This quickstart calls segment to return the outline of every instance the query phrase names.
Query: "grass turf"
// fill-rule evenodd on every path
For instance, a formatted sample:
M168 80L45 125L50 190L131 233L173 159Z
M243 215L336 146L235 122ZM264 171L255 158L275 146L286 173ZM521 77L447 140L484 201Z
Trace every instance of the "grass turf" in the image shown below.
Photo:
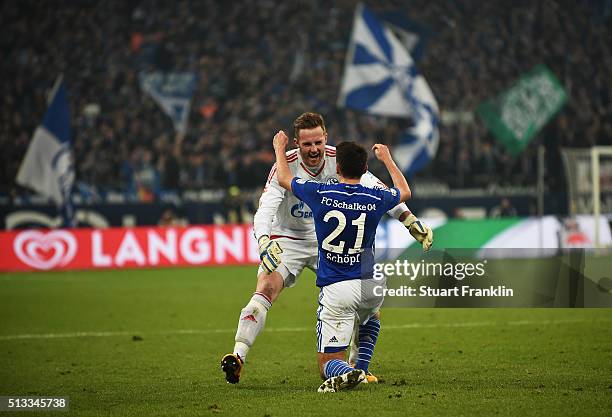
M135 416L150 415L238 415L242 416L367 415L471 416L475 415L608 416L612 409L612 309L382 309L382 331L371 369L384 383L360 387L352 391L323 395L315 392L320 382L316 365L314 328L317 291L312 273L301 276L297 286L284 292L271 310L265 328L249 356L240 385L227 385L219 368L220 357L232 349L237 317L254 287L255 267L222 268L95 272L73 272L0 275L0 395L69 396L72 416L107 415Z

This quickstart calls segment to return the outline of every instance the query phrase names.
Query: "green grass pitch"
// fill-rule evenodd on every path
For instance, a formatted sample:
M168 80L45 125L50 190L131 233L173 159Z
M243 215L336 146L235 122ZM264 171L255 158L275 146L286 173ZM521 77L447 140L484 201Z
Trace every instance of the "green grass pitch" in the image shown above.
M612 412L612 309L383 309L381 334L371 369L384 382L334 394L317 394L319 382L315 352L315 315L317 292L311 272L301 275L296 288L285 290L268 315L266 327L250 354L239 385L227 385L219 368L220 357L232 349L237 316L255 287L255 267L228 267L99 272L73 272L0 275L0 395L43 396L69 396L71 412L62 415L91 416L215 415L226 416L395 416L609 416Z

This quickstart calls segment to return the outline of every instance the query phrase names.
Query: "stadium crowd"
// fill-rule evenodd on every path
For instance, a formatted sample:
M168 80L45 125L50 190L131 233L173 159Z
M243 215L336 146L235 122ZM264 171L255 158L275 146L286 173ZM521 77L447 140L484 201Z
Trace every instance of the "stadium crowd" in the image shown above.
M71 104L73 138L79 190L95 195L111 190L126 192L145 202L155 199L161 190L216 189L236 185L244 189L261 188L273 162L271 138L281 127L290 132L292 120L303 111L316 111L325 115L332 145L344 139L356 139L368 145L378 140L393 144L409 121L391 120L337 108L336 104L356 1L211 1L60 1L42 4L26 0L0 4L0 20L3 26L0 98L1 194L12 195L23 191L13 181L29 142L46 109L46 94L59 73L64 73ZM548 183L551 188L561 187L559 147L612 144L612 58L611 1L456 1L378 1L370 7L381 13L397 9L429 29L425 52L417 65L431 87L443 114L471 114L479 103L505 90L523 73L543 63L560 79L570 98L564 109L520 156L515 159L500 146L477 117L452 124L447 117L441 127L437 158L413 180L436 180L453 188L492 185L534 185L536 173L536 145L545 143L550 165ZM138 73L151 70L196 72L198 79L186 134L176 134L170 120L138 84ZM372 161L371 169L383 178L384 171Z

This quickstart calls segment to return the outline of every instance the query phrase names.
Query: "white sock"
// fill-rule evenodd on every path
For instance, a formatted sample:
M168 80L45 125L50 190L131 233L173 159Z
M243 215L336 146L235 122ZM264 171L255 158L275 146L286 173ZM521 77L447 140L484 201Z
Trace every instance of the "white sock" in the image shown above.
M238 354L244 362L250 348L253 344L257 336L264 327L267 312L272 305L270 299L265 295L261 293L255 292L247 305L242 309L239 320L235 341L234 353Z

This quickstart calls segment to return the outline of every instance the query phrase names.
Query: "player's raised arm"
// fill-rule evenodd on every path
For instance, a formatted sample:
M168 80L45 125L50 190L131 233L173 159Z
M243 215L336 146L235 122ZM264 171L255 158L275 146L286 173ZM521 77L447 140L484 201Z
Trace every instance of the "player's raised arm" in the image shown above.
M273 142L276 157L277 167L277 178L280 186L291 192L291 182L293 178L288 164L286 158L285 150L288 143L288 138L284 131L280 130L274 137Z
M385 189L390 188L378 178L371 171L367 171L362 177L360 181L360 184L366 187L371 188L381 188ZM387 214L391 217L400 221L401 222L405 220L411 213L410 209L408 207L405 203L399 203L398 205L388 211Z
M407 228L409 232L422 246L424 252L427 252L431 247L433 243L433 231L427 224L420 220L413 214L405 203L401 203L396 206L387 212L392 217L398 220ZM373 174L368 171L361 177L361 184L369 188L375 188L380 187L389 188Z
M403 202L407 200L411 197L411 192L408 184L404 176L391 157L388 147L382 144L375 144L372 148L377 158L384 164L388 171L395 187L399 189L400 193L400 202Z

